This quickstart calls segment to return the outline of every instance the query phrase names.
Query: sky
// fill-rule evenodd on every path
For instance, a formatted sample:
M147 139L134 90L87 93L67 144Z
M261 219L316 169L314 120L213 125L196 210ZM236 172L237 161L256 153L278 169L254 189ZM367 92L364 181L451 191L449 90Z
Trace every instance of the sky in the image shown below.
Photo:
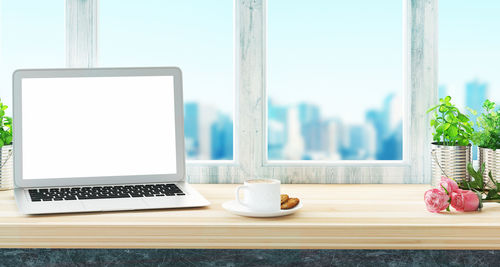
M142 1L130 0L106 0L100 1L99 12L99 66L107 67L126 66L179 66L183 72L184 97L186 101L195 101L210 105L219 109L232 117L234 108L234 33L233 0L225 0L210 1L202 0L171 0L167 1L157 0Z
M439 84L447 87L448 93L459 106L463 107L465 103L464 87L466 82L476 80L489 85L489 99L496 102L500 107L500 1L494 0L469 1L464 0L440 0L439 5Z
M7 110L7 114L12 115L11 103L12 99L12 75L13 71L19 68L52 68L56 67L61 68L65 67L65 0L59 0L43 1L31 0L0 0L0 97L4 103L10 106Z
M268 94L278 103L292 105L303 101L319 105L325 117L341 117L350 122L363 122L366 109L379 108L384 98L391 92L402 94L402 0L385 1L267 0ZM234 106L234 0L172 0L166 1L102 0L99 7L99 66L180 66L184 73L185 99L218 107L227 114L232 114ZM488 0L475 1L457 0L440 0L439 5L439 84L447 86L449 92L459 104L464 102L463 90L466 82L477 79L490 85L490 99L500 102L500 34L500 1ZM11 102L11 73L18 68L65 67L65 0L42 1L36 0L2 0L0 5L0 97L7 103Z
M385 97L391 93L402 94L402 1L377 1L367 0L345 1L314 0L310 1L290 0L269 0L268 5L268 30L267 34L268 46L268 94L275 101L282 104L291 104L303 101L319 105L325 117L340 117L345 121L352 123L363 123L366 109L380 107Z

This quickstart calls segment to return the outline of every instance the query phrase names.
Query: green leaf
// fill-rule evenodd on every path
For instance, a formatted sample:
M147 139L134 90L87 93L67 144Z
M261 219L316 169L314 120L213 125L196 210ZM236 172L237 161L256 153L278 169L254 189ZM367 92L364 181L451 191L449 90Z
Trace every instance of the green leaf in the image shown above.
M445 128L444 124L439 125L436 129L436 133L442 134L444 131L444 126Z
M491 100L486 99L483 104L483 108L487 111L493 110L495 106L495 103L490 101Z
M13 137L11 136L7 136L5 139L5 143L6 145L10 145L12 143Z
M486 199L500 199L500 195L498 195L498 191L495 189L493 189L489 191L486 197Z
M441 186L444 190L447 195L449 195L449 193L447 189L442 185Z
M500 190L500 187L498 182L494 179L493 178L491 170L490 170L488 174L489 179L490 179L495 186L497 190Z
M467 170L473 180L470 182L469 183L470 187L482 190L484 189L484 183L482 174L483 174L485 166L485 164L481 165L478 171L476 171L471 163L468 163L467 166Z
M451 125L451 127L450 125L446 132L448 135L448 136L452 137L456 137L458 134L458 129L455 125Z
M449 103L451 100L451 96L446 96L444 100L445 102Z
M469 118L465 115L461 113L459 113L458 116L458 120L461 122L468 122L469 120Z
M460 146L465 146L469 145L469 141L468 140L463 138L464 139L459 140L458 143Z
M464 123L463 127L467 133L473 133L473 129L469 126L465 124Z
M446 121L454 123L457 122L457 118L455 116L452 112L448 112L446 116L445 117Z

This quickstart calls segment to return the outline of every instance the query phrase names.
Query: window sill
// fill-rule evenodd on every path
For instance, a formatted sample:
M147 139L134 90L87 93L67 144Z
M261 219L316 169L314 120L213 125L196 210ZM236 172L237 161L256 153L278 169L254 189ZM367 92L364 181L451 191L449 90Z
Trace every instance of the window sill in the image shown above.
M37 216L24 216L19 214L15 205L12 192L0 192L0 247L39 248L315 248L350 249L500 249L500 236L496 235L500 229L500 205L487 202L482 212L467 213L433 214L426 211L422 195L429 185L321 185L317 184L299 185L282 185L282 192L300 198L305 207L293 215L276 218L249 218L233 215L222 209L221 204L234 197L235 184L199 184L194 186L213 204L205 208L97 213Z

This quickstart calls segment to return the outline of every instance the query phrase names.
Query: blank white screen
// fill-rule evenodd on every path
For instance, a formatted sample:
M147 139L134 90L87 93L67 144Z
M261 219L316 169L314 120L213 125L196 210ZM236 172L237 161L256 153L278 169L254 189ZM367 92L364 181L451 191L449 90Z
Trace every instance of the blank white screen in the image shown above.
M82 77L60 78L22 78L22 170L24 179L60 178L110 176L167 174L176 173L175 111L174 104L174 82L172 76L136 76L132 77Z

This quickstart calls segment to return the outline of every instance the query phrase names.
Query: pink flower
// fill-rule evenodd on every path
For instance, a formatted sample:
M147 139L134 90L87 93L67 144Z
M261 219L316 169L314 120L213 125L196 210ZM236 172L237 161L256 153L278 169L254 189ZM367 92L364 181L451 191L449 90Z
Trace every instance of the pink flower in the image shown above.
M449 206L449 197L443 190L435 189L431 189L427 191L426 191L424 195L424 200L428 211L437 213L445 209Z
M478 211L480 202L478 196L475 192L468 190L458 190L457 192L453 192L451 195L451 204L453 208L454 208L458 211L464 212L471 211Z
M459 188L456 182L453 180L445 176L442 176L441 178L441 182L439 183L438 188L439 189L445 192L447 192L448 195L452 195L450 194L459 190ZM446 191L444 189L445 187Z

